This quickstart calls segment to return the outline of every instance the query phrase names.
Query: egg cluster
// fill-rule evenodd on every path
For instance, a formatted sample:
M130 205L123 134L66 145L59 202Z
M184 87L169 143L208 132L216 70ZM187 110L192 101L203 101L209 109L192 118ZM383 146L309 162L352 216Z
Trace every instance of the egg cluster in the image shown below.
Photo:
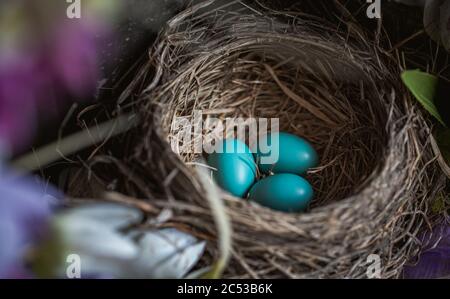
M237 197L245 198L275 210L286 212L300 212L305 210L314 195L313 189L309 182L302 177L308 169L318 166L318 156L311 144L304 139L288 133L281 132L279 133L269 133L262 138L253 153L245 143L236 139L227 139L220 141L219 147L222 151L210 154L207 159L208 165L214 168L213 177L216 183L224 190ZM263 159L273 154L272 150L278 150L276 162L266 163L272 159ZM264 143L270 150L266 152L259 147ZM272 140L278 140L278 145L272 149ZM258 181L258 170L264 177Z

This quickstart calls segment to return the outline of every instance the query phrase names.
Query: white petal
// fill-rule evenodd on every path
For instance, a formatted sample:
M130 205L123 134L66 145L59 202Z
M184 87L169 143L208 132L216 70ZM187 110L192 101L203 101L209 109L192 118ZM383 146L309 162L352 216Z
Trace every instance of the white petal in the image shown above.
M111 229L110 226L106 225L99 221L85 218L70 214L68 215L62 215L58 220L58 227L61 232L65 246L74 254L87 254L87 255L124 260L128 260L137 256L138 250L135 244L128 238Z
M193 268L198 261L203 253L205 246L205 242L198 242L196 238L188 234L179 231L175 229L166 229L158 231L144 233L138 244L140 251L139 257L136 261L137 273L138 277L153 278L182 278Z
M91 204L78 207L70 210L70 214L77 217L95 220L99 221L108 226L114 229L119 229L133 224L138 223L142 220L143 216L141 212L137 209L117 204L109 203L100 203L98 204Z

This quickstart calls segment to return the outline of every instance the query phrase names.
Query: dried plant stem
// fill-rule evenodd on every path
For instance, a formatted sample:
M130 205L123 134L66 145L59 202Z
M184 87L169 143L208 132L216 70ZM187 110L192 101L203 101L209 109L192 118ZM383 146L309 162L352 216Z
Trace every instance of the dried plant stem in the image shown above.
M211 180L208 175L208 171L206 171L200 167L197 167L197 171L200 180L206 193L206 198L208 199L211 210L214 217L218 232L219 250L220 248L220 256L211 269L205 276L207 278L212 278L216 279L221 277L230 259L232 247L232 232L231 223L226 211L226 207L222 200L218 190Z
M137 125L138 120L136 114L132 114L128 115L123 115L116 118L74 134L47 145L12 162L12 166L21 171L34 171L46 166L63 158L71 155L89 147L104 141L107 139L123 133L129 130Z

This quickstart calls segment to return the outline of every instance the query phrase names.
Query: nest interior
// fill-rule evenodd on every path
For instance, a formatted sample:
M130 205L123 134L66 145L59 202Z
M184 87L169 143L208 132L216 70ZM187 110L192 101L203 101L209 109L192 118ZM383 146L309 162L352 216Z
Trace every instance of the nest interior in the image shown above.
M414 236L426 219L429 200L442 190L444 179L434 166L434 156L428 140L429 127L411 102L399 81L399 64L355 24L329 24L321 18L300 13L278 12L263 6L249 6L240 1L225 2L212 0L200 3L182 12L170 21L150 52L150 60L127 90L141 95L131 105L141 115L142 123L133 133L133 142L125 158L111 159L120 171L122 179L117 189L130 196L138 197L158 210L171 209L174 213L171 219L159 226L174 226L210 241L203 263L210 266L222 253L215 241L220 238L206 192L192 162L196 162L199 154L174 154L170 144L178 135L172 124L176 117L193 117L194 111L201 110L206 124L210 118L280 118L280 129L307 138L316 147L321 159L320 166L307 174L317 194L309 212L301 214L279 213L221 192L233 229L232 258L223 276L237 278L304 278L319 277L356 278L367 277L367 256L377 253L382 260L382 277L400 277L402 266L417 252L419 244ZM204 126L203 136L217 133L213 124ZM106 184L110 180L100 173ZM150 82L144 79L152 75Z
M168 141L192 149L199 136L195 136L192 129L191 145L183 139L185 127L176 127L172 125L178 117L184 117L191 123L195 122L195 112L201 111L203 117L202 140L207 141L212 135L218 139L236 136L235 131L225 131L210 119L233 121L262 118L270 119L279 118L280 130L304 137L312 143L321 157L320 167L309 172L308 179L312 182L316 195L312 207L322 205L345 198L355 193L383 160L383 152L387 146L387 132L379 129L386 125L388 110L379 110L381 96L368 76L359 68L360 76L357 80L340 77L340 72L358 68L358 57L351 61L348 56L348 65L338 65L343 57L337 57L319 43L311 46L304 44L304 39L291 40L291 49L286 49L282 36L277 42L275 33L273 39L267 35L259 41L251 36L245 37L235 46L226 44L209 55L201 55L188 66L189 70L172 81L172 90L165 110L161 115L161 121L168 137ZM198 161L199 154L180 154L184 162ZM211 49L214 45L205 44L204 48ZM310 60L313 55L318 59Z

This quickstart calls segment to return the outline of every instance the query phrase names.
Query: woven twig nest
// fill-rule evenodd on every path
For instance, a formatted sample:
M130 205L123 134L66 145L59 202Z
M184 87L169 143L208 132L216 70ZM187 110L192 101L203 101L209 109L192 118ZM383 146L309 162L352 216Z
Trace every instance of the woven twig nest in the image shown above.
M135 104L144 122L136 131L137 143L126 160L128 164L126 190L133 195L145 197L156 206L172 208L174 215L166 225L175 226L210 240L204 262L209 265L218 257L217 230L209 203L196 170L201 154L175 154L169 144L178 135L172 125L176 117L193 118L196 110L202 110L205 122L210 116L221 119L244 117L280 118L280 129L307 138L320 154L320 166L306 174L314 188L316 196L307 212L299 214L282 213L221 193L233 226L233 244L232 257L224 277L259 278L297 277L359 278L367 277L368 256L375 254L381 258L381 277L400 277L402 267L419 248L415 236L426 219L428 204L442 189L443 178L436 166L429 139L430 129L399 82L399 67L395 60L374 43L355 25L335 27L318 18L301 14L278 13L261 7L249 7L241 3L221 6L214 1L207 1L183 12L171 20L150 53L151 72L146 67L139 78L153 77ZM201 133L206 136L212 132L212 128L206 127ZM141 90L142 86L134 84L134 88Z

